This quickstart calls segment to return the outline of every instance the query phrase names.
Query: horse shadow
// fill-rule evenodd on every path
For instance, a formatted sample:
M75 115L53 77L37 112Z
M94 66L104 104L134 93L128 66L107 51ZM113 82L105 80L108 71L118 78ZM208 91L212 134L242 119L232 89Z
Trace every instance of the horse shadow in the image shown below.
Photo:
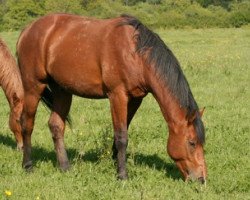
M11 147L12 149L16 149L16 143L9 135L5 136L4 135L0 135L0 145L2 143L4 145Z
M32 146L32 155L33 165L36 165L39 161L46 162L52 162L53 166L56 167L58 166L56 155L54 149L48 150L40 146ZM81 160L87 162L91 162L95 163L99 161L98 151L94 149L87 151L82 157L81 155ZM0 145L2 144L11 148L14 150L18 151L17 149L16 142L11 136L7 135L0 135ZM79 157L79 153L76 149L72 148L68 148L66 149L69 160L71 163L77 157ZM20 154L22 153L20 150Z
M142 166L147 166L155 170L161 171L165 171L165 175L169 178L173 179L174 180L178 180L182 178L181 174L180 173L175 164L171 163L167 163L161 158L156 154L151 155L147 155L140 153L136 153L134 156L134 161L135 165Z
M147 166L152 169L160 171L165 171L165 175L169 178L171 178L175 180L177 180L181 179L181 175L174 163L167 163L161 158L157 155L155 154L151 155L147 155L140 153L135 153L132 158L135 164L135 166ZM42 147L38 146L33 146L32 149L32 158L34 162L33 164L36 165L39 161L44 162L52 162L53 166L56 167L58 166L56 155L54 149L50 150L48 150ZM79 161L85 162L89 162L96 163L100 161L100 158L98 149L91 149L85 152L83 156L79 156L80 154L76 149L72 148L68 148L67 151L68 157L71 164L75 159L80 157ZM12 138L11 136L5 135L7 136L0 135L0 145L2 142L2 144L10 147L14 150L16 150L16 143Z

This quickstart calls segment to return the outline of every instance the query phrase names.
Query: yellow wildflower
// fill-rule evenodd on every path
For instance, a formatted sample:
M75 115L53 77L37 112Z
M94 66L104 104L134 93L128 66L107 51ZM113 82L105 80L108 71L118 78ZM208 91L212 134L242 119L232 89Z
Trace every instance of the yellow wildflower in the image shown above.
M7 196L11 196L12 194L13 193L9 190L5 190L5 195Z

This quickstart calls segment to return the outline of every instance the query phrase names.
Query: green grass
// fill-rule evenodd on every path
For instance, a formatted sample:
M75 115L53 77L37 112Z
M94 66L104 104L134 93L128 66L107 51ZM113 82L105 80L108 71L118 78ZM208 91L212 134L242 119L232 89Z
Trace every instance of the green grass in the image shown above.
M166 142L168 135L166 125L156 102L150 94L145 98L141 107L132 122L129 132L128 160L127 165L130 177L129 181L116 181L116 169L110 155L112 140L112 127L108 100L92 100L75 97L71 109L73 124L72 131L68 127L65 134L65 141L72 166L70 172L62 173L58 170L52 141L47 124L49 114L41 104L38 110L32 139L33 145L33 151L34 169L32 173L25 173L21 167L22 154L16 151L13 136L8 128L8 114L9 110L7 102L2 91L0 91L0 199L49 199L150 199L250 199L250 136L250 90L250 29L208 29L204 30L158 30L159 34L174 52L181 64L196 99L201 107L205 106L204 122L206 127L206 143L205 148L208 171L208 180L206 189L195 183L184 183L173 162L166 154ZM16 40L18 33L9 33L3 32L2 36L14 52ZM7 197L5 193L6 189L12 192L11 196Z

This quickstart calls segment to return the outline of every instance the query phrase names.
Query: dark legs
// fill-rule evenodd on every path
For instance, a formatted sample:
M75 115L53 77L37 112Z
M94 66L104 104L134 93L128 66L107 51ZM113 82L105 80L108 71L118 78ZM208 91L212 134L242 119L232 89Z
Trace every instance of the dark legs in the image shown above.
M49 121L49 126L52 136L56 153L57 154L57 158L60 168L64 171L68 169L70 167L67 155L64 144L64 136L65 124L65 120L69 112L72 100L72 95L59 88L52 88L53 96L53 106L51 115Z
M128 133L127 133L129 125L133 117L140 105L142 101L142 99L129 98L126 93L115 93L115 92L109 95L112 116L114 131L114 137L113 154L117 161L117 170L119 179L127 179L126 160L126 150L128 142ZM52 112L49 121L49 127L51 131L57 157L61 170L67 170L69 167L69 163L66 151L65 152L64 140L65 120L69 112L71 104L72 99L72 95L68 93L57 85L50 85L53 97L53 101ZM34 122L35 115L38 103L40 99L42 92L47 85L41 84L37 84L35 90L36 91L26 91L25 95L25 99L24 110L22 116L22 130L24 146L23 167L26 169L30 169L32 167L31 156L31 135L33 130Z
M142 99L128 99L127 95L121 94L117 94L115 95L111 95L109 99L110 99L111 108L113 124L114 128L114 135L113 154L113 158L118 160L117 161L117 165L118 177L120 179L127 179L126 160L126 150L128 142L128 136L127 131L130 123L133 117L140 105L142 101Z

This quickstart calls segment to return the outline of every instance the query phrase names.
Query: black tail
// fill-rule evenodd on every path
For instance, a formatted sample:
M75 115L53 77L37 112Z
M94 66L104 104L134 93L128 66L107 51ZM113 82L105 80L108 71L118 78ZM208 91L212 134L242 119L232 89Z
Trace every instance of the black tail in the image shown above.
M51 92L50 88L46 87L42 94L42 98L41 99L45 106L49 108L51 111L52 109L53 103L53 99L52 90ZM71 129L72 125L72 122L69 114L66 118L66 120L68 123Z

